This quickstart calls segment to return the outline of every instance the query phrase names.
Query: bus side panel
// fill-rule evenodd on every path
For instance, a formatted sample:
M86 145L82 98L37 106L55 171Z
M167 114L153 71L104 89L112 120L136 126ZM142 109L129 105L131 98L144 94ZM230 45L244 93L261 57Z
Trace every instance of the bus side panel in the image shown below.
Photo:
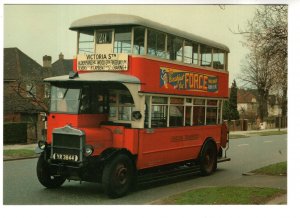
M228 86L229 74L226 72L222 72L212 69L208 69L182 65L178 64L154 60L149 59L140 57L131 57L130 61L131 65L129 73L139 78L142 82L141 89L142 92L157 93L171 94L180 95L189 95L205 97L213 97L228 98ZM217 90L213 91L209 91L193 89L179 88L172 87L171 85L166 88L162 85L161 73L160 70L162 68L169 68L174 70L178 70L183 72L198 73L196 74L211 76L216 77L217 83ZM181 83L185 84L185 77L179 78Z
M198 156L203 144L206 139L210 137L214 139L218 146L220 146L221 132L221 125L213 125L211 126L188 127L166 128L148 129L140 130L139 141L139 151L137 163L137 168L142 169L173 163L189 160L196 159Z

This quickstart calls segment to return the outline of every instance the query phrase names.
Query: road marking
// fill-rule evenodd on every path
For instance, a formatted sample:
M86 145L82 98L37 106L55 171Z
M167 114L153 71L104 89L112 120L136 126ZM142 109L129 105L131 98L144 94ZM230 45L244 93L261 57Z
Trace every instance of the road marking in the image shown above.
M238 144L240 145L236 145L239 147L249 146L249 144Z
M272 143L272 141L264 141L264 143Z

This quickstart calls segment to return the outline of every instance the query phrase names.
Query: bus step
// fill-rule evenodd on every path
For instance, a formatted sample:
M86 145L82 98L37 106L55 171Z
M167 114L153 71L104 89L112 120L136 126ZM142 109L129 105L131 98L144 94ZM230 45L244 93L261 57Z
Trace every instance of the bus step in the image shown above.
M232 159L230 158L225 157L221 157L217 159L218 164L219 163L229 161Z

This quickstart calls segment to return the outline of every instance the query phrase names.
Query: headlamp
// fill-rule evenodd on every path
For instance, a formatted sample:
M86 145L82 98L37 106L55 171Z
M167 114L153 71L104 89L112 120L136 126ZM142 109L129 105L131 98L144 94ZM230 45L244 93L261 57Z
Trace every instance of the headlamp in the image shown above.
M48 144L44 141L40 140L39 142L38 140L38 146L41 150L45 150L45 149L47 145Z
M93 153L94 149L93 146L89 145L86 145L85 148L85 153L84 151L85 156L89 156Z

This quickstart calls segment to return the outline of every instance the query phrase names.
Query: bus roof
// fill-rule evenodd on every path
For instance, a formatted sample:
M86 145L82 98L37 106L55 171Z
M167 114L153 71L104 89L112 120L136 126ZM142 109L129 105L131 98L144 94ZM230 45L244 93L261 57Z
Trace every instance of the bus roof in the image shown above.
M136 77L135 76L117 73L107 72L91 72L87 73L83 73L79 74L79 76L72 79L67 75L52 77L44 79L45 82L102 82L100 81L111 82L129 83L136 84L140 84L140 80Z
M157 30L187 39L196 42L208 45L217 48L224 50L229 52L229 48L227 46L199 36L179 30L175 28L164 25L153 21L136 16L132 15L118 14L103 14L99 15L91 16L80 19L73 22L70 27L70 30L76 30L84 28L88 28L108 26L132 25L138 25L143 26Z

